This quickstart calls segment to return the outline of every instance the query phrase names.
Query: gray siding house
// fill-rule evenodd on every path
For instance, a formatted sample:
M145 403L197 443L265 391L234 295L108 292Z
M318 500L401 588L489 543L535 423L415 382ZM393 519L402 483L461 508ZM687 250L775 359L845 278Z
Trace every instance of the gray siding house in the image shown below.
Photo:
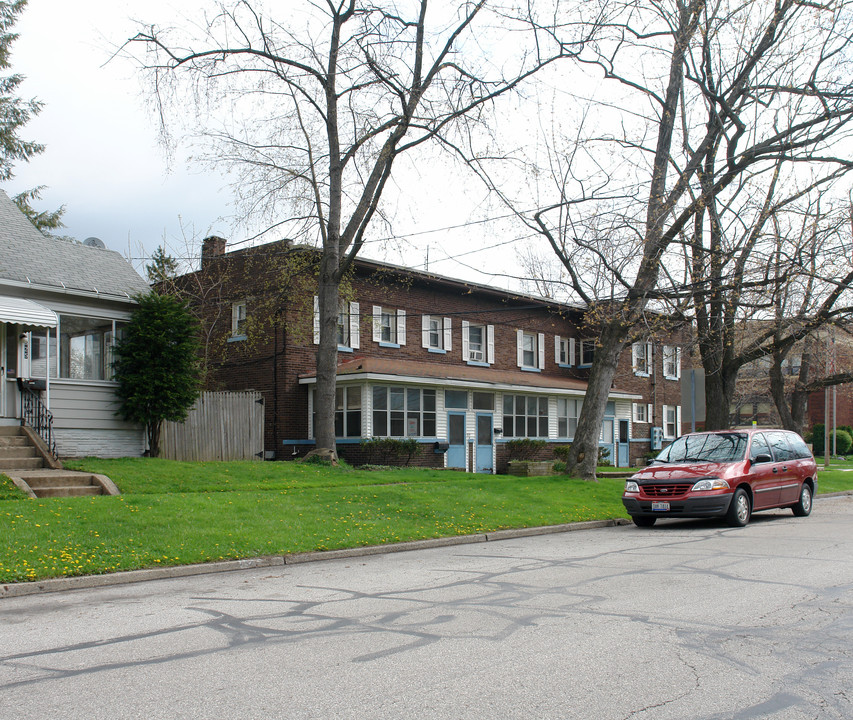
M139 456L144 450L143 428L124 421L116 413L115 383L111 380L112 347L134 307L133 294L149 292L148 285L118 252L41 235L4 192L0 190L0 425L20 424L24 399L31 399L28 388L50 413L57 455L69 457L92 455L104 457Z

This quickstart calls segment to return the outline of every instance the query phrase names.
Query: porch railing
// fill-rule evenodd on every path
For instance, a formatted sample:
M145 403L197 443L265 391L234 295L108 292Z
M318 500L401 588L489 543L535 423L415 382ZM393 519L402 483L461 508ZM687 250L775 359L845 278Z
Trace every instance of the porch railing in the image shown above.
M53 457L57 458L55 441L53 429L53 416L41 399L38 393L23 385L20 389L21 407L21 425L29 426L42 438Z

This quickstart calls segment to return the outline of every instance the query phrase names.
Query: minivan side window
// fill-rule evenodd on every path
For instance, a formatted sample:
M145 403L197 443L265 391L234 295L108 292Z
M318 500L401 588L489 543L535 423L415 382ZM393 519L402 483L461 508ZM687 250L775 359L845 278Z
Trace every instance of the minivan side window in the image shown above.
M772 448L774 457L776 462L782 462L794 459L795 455L789 445L785 434L780 432L767 433L768 441Z
M750 460L754 461L759 454L764 454L772 457L769 445L763 434L756 434L753 436L750 453Z

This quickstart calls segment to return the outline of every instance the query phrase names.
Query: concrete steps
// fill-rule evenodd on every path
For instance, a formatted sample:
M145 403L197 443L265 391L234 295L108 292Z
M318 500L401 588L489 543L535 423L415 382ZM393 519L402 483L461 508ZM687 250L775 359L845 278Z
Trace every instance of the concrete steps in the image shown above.
M0 426L0 472L8 476L24 493L33 498L70 497L74 496L115 495L120 494L117 488L107 476L65 470L55 461L47 462L42 454L24 429L18 426Z

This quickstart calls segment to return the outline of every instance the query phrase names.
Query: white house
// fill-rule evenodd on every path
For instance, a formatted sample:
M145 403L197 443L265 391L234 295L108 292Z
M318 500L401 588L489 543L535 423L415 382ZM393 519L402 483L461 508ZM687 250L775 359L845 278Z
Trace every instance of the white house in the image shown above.
M116 413L115 383L111 379L112 348L134 306L133 295L150 291L148 285L120 254L101 248L100 243L82 244L41 235L4 192L0 190L0 425L21 424L22 413L26 418L41 411L39 423L51 416L51 437L58 455L112 457L141 454L145 448L142 427L123 421Z

